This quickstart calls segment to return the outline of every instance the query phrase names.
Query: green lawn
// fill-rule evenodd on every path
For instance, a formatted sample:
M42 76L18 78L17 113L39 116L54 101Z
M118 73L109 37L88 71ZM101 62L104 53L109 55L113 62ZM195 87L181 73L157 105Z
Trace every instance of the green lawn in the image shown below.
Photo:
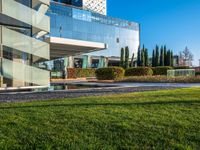
M0 104L0 149L86 149L170 149L200 149L200 88L190 88L186 89L182 89L161 91L136 93L99 97L68 99L48 101L43 101L24 103L14 103Z

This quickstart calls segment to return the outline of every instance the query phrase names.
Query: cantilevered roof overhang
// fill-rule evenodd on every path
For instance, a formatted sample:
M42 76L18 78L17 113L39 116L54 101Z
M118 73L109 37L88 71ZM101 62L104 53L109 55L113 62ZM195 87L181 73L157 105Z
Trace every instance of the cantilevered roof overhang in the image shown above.
M93 42L85 41L81 40L77 40L64 38L54 37L50 37L50 57L51 59L55 59L69 56L82 55L80 54L88 53L105 49L107 48L107 45L105 43Z

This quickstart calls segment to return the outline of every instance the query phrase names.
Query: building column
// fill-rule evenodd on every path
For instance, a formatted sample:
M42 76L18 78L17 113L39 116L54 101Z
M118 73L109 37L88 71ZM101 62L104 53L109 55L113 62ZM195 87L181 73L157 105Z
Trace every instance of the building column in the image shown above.
M68 68L74 68L74 58L75 57L72 56L68 57Z
M109 59L105 57L105 62L104 67L108 67L108 65Z
M67 69L69 64L69 60L68 57L65 57L64 60L64 68L63 72L64 74L64 78L67 79L68 73L67 74Z
M98 68L103 68L108 66L108 59L105 57L104 56L100 56Z
M91 56L85 55L83 57L83 61L82 68L90 68L91 66Z

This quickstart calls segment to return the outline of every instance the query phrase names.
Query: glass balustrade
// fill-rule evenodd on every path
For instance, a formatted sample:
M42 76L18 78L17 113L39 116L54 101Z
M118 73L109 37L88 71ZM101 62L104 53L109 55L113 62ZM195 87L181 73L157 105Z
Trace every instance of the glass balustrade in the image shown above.
M50 32L50 18L44 14L40 12L34 10L28 7L13 0L2 0L2 11L1 13L8 16L23 22L27 24L32 25L34 27L47 32Z
M2 45L15 49L40 57L45 59L49 59L50 56L49 51L49 44L45 42L38 40L35 39L18 32L15 31L7 28L6 27L2 27Z
M194 77L195 75L195 70L193 69L179 69L175 70L168 70L167 72L167 76L170 77L176 77L180 76L185 77Z
M4 77L11 79L18 80L22 82L32 83L33 84L41 86L49 86L50 80L50 75L49 71L44 70L37 68L24 64L16 62L4 58L2 60L2 64L3 70L2 72Z

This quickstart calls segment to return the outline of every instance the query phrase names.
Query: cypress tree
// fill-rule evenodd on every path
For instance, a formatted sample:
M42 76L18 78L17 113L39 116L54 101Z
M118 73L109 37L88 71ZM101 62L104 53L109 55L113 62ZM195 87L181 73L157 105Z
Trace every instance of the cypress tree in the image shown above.
M137 66L141 66L141 52L140 47L138 47L137 60Z
M148 53L148 49L145 49L145 66L148 67L149 63Z
M156 44L156 50L155 61L155 65L156 67L159 66L159 48Z
M155 50L153 48L152 57L152 67L155 67Z
M124 48L121 48L121 52L120 63L120 67L123 67L124 68L125 57L124 54Z
M125 69L129 68L129 48L127 47L125 47L125 66L124 64Z
M174 64L174 57L173 59L174 55L173 57L173 51L171 51L171 65L173 68Z
M164 66L167 66L167 49L165 44L164 49Z
M141 52L141 66L145 66L145 51L144 44Z
M171 66L171 53L169 49L167 52L167 66Z
M134 53L132 54L131 63L131 67L134 67Z
M164 54L163 45L160 50L160 66L164 66Z

